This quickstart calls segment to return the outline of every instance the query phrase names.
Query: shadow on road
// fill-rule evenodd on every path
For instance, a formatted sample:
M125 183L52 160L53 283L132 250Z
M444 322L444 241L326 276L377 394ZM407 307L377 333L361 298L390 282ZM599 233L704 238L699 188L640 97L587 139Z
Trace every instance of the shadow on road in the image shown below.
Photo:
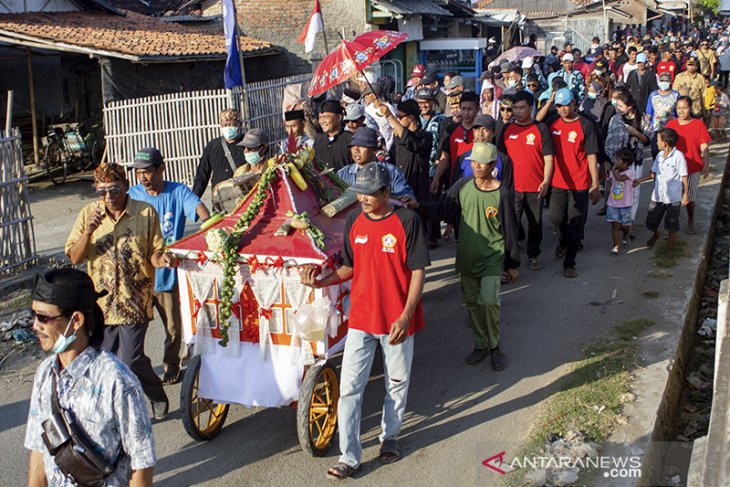
M13 403L1 405L0 408L0 432L6 431L26 423L28 415L30 400L21 400Z

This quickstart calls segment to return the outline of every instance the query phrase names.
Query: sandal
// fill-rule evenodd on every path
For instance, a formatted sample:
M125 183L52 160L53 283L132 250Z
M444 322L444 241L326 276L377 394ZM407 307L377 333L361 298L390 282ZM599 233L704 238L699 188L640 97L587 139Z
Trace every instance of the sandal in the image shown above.
M399 445L398 440L384 440L381 446L380 450L379 459L380 463L385 465L393 463L399 460L401 454Z
M500 283L503 284L508 284L509 282L509 278L507 273L506 272L502 272L500 276Z
M181 379L181 374L180 369L176 371L167 371L163 374L162 381L164 385L173 385L178 383Z
M335 480L342 480L348 478L357 473L361 470L361 466L356 467L352 467L340 461L335 467L330 468L327 472L327 478Z
M563 273L566 278L575 278L579 275L574 267L568 267L564 269Z
M555 256L557 259L561 259L565 257L567 250L568 249L559 245L555 248Z
M534 270L539 270L543 268L542 264L539 262L537 258L532 258L530 259L529 260L529 269Z

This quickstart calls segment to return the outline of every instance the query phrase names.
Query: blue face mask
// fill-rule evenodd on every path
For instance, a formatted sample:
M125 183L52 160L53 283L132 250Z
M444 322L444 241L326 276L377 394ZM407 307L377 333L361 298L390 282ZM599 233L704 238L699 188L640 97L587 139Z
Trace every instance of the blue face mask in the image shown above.
M52 352L55 354L59 354L65 352L68 348L77 338L75 329L71 336L65 336L69 329L73 320L73 315L72 315L63 334L58 337L53 347Z
M587 95L589 99L593 100L597 99L597 94L594 92L587 92Z
M662 81L664 82L658 82L658 85L659 89L664 90L668 90L670 86L670 82Z
M235 139L239 134L239 128L237 127L221 127L221 133L224 138L231 140Z
M257 152L248 152L244 154L246 162L251 165L255 165L259 163L261 160L261 155Z

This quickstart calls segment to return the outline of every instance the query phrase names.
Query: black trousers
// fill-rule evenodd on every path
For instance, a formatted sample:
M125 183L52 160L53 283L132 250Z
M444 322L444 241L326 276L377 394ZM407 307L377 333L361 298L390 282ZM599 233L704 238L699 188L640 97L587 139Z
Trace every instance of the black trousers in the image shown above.
M582 237L589 204L589 190L566 190L553 187L550 201L549 214L552 225L558 230L560 246L566 249L563 268L575 267L575 260Z
M719 74L719 83L723 85L723 86L727 90L730 71L723 71L721 70Z
M531 259L537 258L541 252L540 246L543 237L542 222L542 208L543 202L538 192L519 192L515 191L515 211L517 222L521 225L523 213L526 216L528 224L527 233L527 256Z
M102 348L113 353L137 375L145 394L150 400L155 402L168 400L161 379L155 374L150 359L145 355L144 345L148 322L134 324L105 326Z

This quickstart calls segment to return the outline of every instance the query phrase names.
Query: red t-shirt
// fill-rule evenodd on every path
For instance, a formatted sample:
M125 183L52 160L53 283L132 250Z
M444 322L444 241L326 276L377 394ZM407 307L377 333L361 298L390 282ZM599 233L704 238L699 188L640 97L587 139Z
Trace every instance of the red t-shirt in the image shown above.
M684 125L680 124L678 119L671 119L665 127L674 129L679 136L676 148L684 154L687 164L688 174L693 174L701 171L704 167L700 149L700 145L704 143L710 143L712 140L710 135L703 122L698 119L694 119L689 123Z
M472 149L474 142L473 128L466 129L460 124L455 124L448 129L447 136L442 139L441 151L448 153L450 162L448 174L449 179L447 184L452 185L455 181L454 175L455 168L459 167L458 160L459 156Z
M547 127L542 123L531 122L527 125L520 125L516 123L509 123L502 132L502 136L499 142L499 149L507 153L512 161L514 174L514 189L518 192L537 192L544 178L544 156L553 154L553 144Z
M597 135L595 127L592 122L580 115L576 120L567 123L560 116L552 123L550 127L553 144L555 151L555 169L551 185L559 189L580 190L590 189L591 181L588 162L588 154L598 154L599 150Z
M657 76L661 75L662 73L666 72L670 73L672 82L674 80L676 65L673 61L662 61L657 64L656 69Z
M380 220L372 220L358 208L350 212L345 227L342 257L344 265L353 268L353 278L350 291L349 327L373 334L387 335L390 331L390 326L403 312L407 299L412 270L423 269L431 264L420 218L415 212L401 206L387 217ZM420 300L411 320L408 334L411 335L424 327L424 318Z

